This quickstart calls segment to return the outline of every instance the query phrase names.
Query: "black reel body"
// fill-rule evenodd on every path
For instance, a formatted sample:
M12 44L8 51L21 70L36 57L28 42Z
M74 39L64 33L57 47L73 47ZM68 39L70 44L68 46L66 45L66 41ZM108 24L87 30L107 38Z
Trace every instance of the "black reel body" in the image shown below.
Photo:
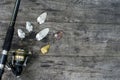
M8 61L8 65L11 69L15 76L20 76L23 70L23 67L25 67L28 60L29 54L29 52L24 50L25 49L17 49L16 51L12 53L11 59L9 63Z

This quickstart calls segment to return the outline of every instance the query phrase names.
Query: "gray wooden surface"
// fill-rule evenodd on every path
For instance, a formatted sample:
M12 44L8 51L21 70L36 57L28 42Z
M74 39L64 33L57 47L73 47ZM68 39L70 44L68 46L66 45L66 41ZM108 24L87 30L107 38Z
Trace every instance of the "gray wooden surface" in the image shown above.
M25 32L25 22L28 21L32 22L34 26L34 31L37 32L47 27L50 28L50 36L54 32L58 30L63 30L64 34L63 38L59 41L52 43L52 38L48 39L51 44L50 52L46 55L41 55L40 51L39 51L41 46L46 44L42 42L38 42L34 40L27 40L23 42L25 46L23 47L27 47L32 50L34 55L31 58L21 77L20 76L20 80L120 80L120 63L119 65L120 59L120 0L20 0L22 1L17 19L17 22L15 28L15 33L13 41L12 49L16 49L20 44L20 40L17 35L17 29L22 28ZM3 42L7 28L8 28L9 22L13 8L15 0L0 0L0 47L2 47ZM36 23L36 18L43 12L47 12L48 14L46 22L44 24L40 25ZM11 72L6 70L4 76L3 75L3 80L17 80Z

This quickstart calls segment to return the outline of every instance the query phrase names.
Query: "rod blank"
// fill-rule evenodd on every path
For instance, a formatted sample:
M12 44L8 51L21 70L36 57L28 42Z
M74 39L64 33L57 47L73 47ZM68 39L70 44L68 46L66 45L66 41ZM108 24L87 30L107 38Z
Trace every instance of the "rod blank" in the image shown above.
M16 1L13 12L12 17L10 22L9 27L6 34L3 46L2 48L3 48L2 54L0 62L0 80L1 80L2 76L4 72L4 68L7 61L7 54L8 56L7 52L10 50L13 37L14 33L14 27L16 20L16 19L18 12L21 0L16 0Z

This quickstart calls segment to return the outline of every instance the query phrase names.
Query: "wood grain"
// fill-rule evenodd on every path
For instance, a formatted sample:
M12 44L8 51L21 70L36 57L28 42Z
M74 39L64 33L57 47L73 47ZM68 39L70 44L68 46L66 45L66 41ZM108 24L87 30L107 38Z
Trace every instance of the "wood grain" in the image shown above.
M42 46L47 43L42 42L38 42L34 39L24 40L22 43L23 43L23 47L27 47L28 49L32 50L34 54L31 58L20 79L21 80L118 80L120 79L119 74L120 76L120 64L119 66L120 58L120 11L119 13L120 7L120 1L118 0L22 0L19 12L17 19L15 28L15 32L12 47L11 51L12 50L17 49L21 45L21 42L17 35L17 30L18 28L22 28L26 33L28 33L25 29L25 22L28 21L32 22L32 23L34 27L34 33L36 33L43 29L47 27L50 28L49 38L48 42L52 43L51 44L50 52L46 55L41 55L40 51L39 51L41 46ZM0 0L0 52L1 50L4 39L10 20L11 15L15 0ZM58 41L54 42L53 43L52 34L58 30L62 30L64 31L64 35L62 39ZM40 25L36 22L37 17L43 12L47 12L48 14L46 22L44 24ZM6 71L3 77L3 80L16 80L15 76L9 71L6 70ZM34 37L33 33L30 35Z

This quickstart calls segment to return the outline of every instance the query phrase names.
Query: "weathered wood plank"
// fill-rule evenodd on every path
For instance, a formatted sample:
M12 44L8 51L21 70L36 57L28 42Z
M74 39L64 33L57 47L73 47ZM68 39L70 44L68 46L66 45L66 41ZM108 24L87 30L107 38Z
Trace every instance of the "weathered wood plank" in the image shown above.
M87 56L119 56L120 47L119 46L119 41L120 37L119 30L120 29L119 25L115 25L107 24L109 25L103 24L89 24L81 23L83 24L75 23L46 23L40 26L37 24L34 25L35 27L34 31L37 32L38 32L42 29L46 27L49 27L51 31L50 32L51 37L53 33L53 32L57 30L62 30L64 31L64 35L63 39L55 43L50 43L52 44L51 49L49 54L54 55L66 55L66 51L67 51L67 55L72 55ZM14 37L14 44L18 44L18 41L20 41L20 39L18 39L17 33L17 29L20 28L21 28L25 31L25 25L19 24L17 26L16 24L16 29ZM35 47L35 50L33 51L38 51L38 53L41 46L41 42L36 42L36 43L32 45L32 46L34 50ZM6 28L7 24L0 23L2 24L0 32L1 31L6 30ZM5 35L5 32L1 32L1 34L0 34L2 37L0 38L2 43L3 40ZM52 39L52 38L49 38L50 42L54 41ZM59 52L59 54L56 54L56 52ZM30 46L31 46L31 45L27 45ZM72 44L69 44L70 43ZM114 52L114 55L113 54Z
M46 27L49 27L51 31L50 32L50 36L52 36L53 32L57 30L63 30L64 32L64 34L63 39L54 43L51 42L53 41L51 37L49 37L49 41L51 44L51 48L49 54L50 55L70 55L77 56L75 55L82 56L120 56L119 52L120 52L119 42L120 37L119 30L120 29L119 25L103 24L91 24L81 23L83 24L75 23L46 23L40 26L38 25L33 25L36 27L35 31L38 32L42 29ZM36 43L32 45L32 47L35 52L39 52L41 45L42 47L41 42L34 42ZM15 31L15 33L14 44L16 44L19 39L16 41L17 35ZM16 30L18 28L20 28L20 26L16 26ZM25 30L24 25L22 28Z
M41 42L37 42L32 40L26 40L24 41L24 45L32 50L33 50L34 54L31 59L31 60L28 65L21 78L23 80L119 80L120 71L119 70L120 65L118 64L120 61L120 33L120 11L119 13L120 7L120 1L118 0L63 0L22 0L22 1L19 12L15 29L15 33L12 46L12 50L18 48L20 44L20 40L17 36L17 29L22 28L26 33L25 27L25 23L26 21L30 21L34 25L34 29L35 33L46 27L50 28L50 36L49 41L50 39L51 46L50 50L48 54L44 56L40 54L40 47L46 43ZM5 35L6 31L8 27L13 7L15 0L0 0L0 46L1 48ZM64 34L63 38L59 41L52 43L52 39L51 37L53 33L54 32L58 30L63 30ZM47 19L45 24L39 25L36 22L36 18L45 10L48 14ZM4 80L15 80L15 77L8 71L6 71L4 76Z
M120 75L119 71L119 67L120 65L118 63L120 62L120 58L118 57L63 57L65 56L61 57L44 56L39 56L41 57L34 57L33 60L34 62L31 61L31 64L28 65L30 66L26 69L21 78L23 80L34 80L32 79L38 80L40 79L45 80L47 79L54 80L52 79L57 80L81 80L79 79L86 80L115 80L119 80L120 77L118 76ZM14 80L13 77L12 80ZM28 77L25 77L26 76Z
M91 3L95 3L95 1L89 0L83 1L75 0L78 2L83 2L84 4L80 6L76 6L76 1L74 4L74 0L72 5L72 2L73 1L66 1L63 3L62 1L61 3L57 1L34 1L33 3L28 1L29 0L25 0L25 2L22 2L21 7L20 13L19 14L19 18L17 18L21 21L30 20L30 19L34 22L37 17L44 11L47 11L49 15L47 21L48 22L79 22L96 23L104 23L115 24L119 24L120 20L120 14L119 9L120 11L119 7L116 7L115 4L118 5L119 5L119 3L111 1L107 1L105 5L104 0L99 1L97 2L99 3L95 5ZM12 15L9 13L11 13L10 9L12 9L13 5L10 5L14 3L11 3L11 4L3 5L2 6L1 12L3 16L0 16L0 17L2 21L5 20L9 20L9 16ZM99 4L98 8L97 6ZM9 9L9 10L6 9L10 8ZM40 4L35 4L38 3ZM92 7L87 7L90 6ZM25 17L20 17L23 16ZM71 4L69 4L70 2ZM80 5L79 3L78 5ZM55 8L57 9L54 9ZM61 9L62 8L64 9Z

